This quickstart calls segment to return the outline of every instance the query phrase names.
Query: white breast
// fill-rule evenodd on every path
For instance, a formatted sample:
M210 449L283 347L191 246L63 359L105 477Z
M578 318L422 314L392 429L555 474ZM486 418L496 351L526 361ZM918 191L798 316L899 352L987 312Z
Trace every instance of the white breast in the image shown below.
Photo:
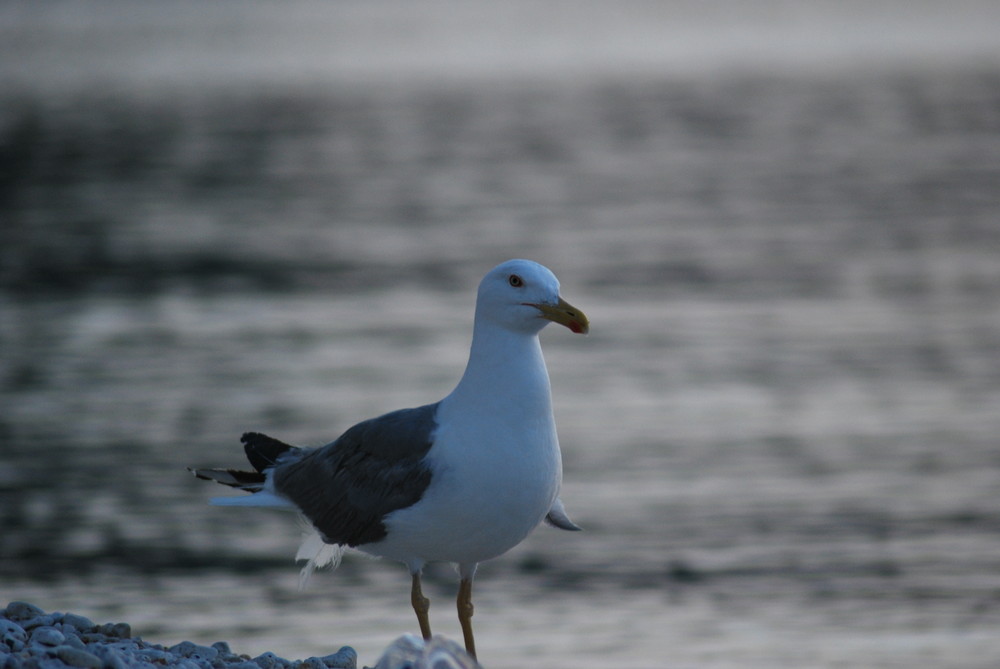
M386 516L388 535L383 541L363 547L365 551L406 562L414 560L474 563L497 557L522 541L543 519L558 495L561 480L561 459L551 407L549 383L537 338L521 336L504 342L506 350L493 341L492 350L501 352L504 365L470 365L460 384L440 405L434 443L427 457L434 473L430 486L419 503Z

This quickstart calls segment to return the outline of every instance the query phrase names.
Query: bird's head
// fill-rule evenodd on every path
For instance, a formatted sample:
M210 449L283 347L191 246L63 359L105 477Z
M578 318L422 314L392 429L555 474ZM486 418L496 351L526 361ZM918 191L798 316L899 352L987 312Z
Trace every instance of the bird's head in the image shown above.
M589 322L585 314L565 301L559 294L559 282L553 273L546 267L530 260L515 259L502 263L486 274L479 286L477 301L477 319L482 318L511 331L535 334L551 321L562 325L577 333L586 334L589 330Z

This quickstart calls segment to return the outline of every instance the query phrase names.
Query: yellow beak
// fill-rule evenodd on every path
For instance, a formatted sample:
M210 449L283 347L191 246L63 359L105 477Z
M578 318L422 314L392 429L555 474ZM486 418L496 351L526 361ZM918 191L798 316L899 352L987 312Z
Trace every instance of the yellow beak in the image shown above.
M535 304L530 304L541 312L541 317L564 326L568 328L575 333L581 334L585 334L589 332L589 321L587 317L581 310L577 309L560 297L557 305Z

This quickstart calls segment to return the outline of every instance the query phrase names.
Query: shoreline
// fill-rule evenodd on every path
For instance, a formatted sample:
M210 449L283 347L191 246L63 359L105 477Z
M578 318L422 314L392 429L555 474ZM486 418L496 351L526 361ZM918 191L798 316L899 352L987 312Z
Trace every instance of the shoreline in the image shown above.
M291 661L268 651L254 657L233 652L227 641L218 641L207 647L185 640L171 646L147 642L138 636L133 637L130 623L118 622L98 624L86 617L75 613L47 612L27 601L11 601L0 613L0 669L158 669L173 667L181 669L357 669L357 653L351 646L343 646L334 654ZM411 635L404 635L389 645L373 669L483 669L453 641L437 636L427 642Z
M256 657L234 653L227 642L221 641L205 646L186 641L167 647L132 636L131 625L123 622L97 624L84 616L72 613L47 612L27 602L13 601L0 612L0 669L58 669L62 667L77 667L85 669L115 669L177 667L184 669L357 669L357 652L347 645L334 654L297 660L287 660L267 651Z

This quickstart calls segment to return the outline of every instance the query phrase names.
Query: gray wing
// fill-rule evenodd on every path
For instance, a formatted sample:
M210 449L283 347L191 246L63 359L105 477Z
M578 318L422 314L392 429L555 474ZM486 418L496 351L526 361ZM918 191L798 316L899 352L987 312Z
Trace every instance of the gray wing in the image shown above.
M321 534L326 543L354 546L378 541L387 534L382 520L387 513L412 505L421 499L431 480L431 472L424 459L433 442L438 403L417 408L400 410L356 424L335 441L318 449L306 451L299 458L278 463L274 470L275 491L295 503Z

